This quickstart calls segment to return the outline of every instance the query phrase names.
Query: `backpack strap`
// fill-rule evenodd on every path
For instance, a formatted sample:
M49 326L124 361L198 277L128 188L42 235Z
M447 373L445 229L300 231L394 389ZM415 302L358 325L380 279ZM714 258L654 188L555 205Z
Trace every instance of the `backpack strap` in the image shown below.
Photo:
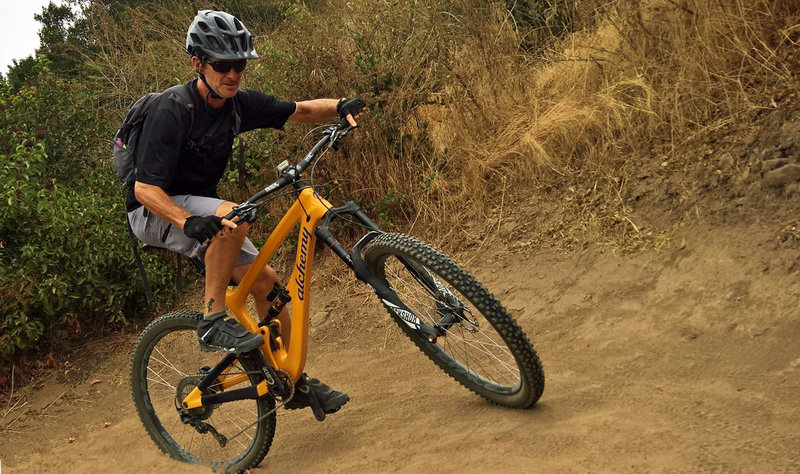
M241 127L241 120L240 105L236 95L231 99L232 103L232 112L231 110L232 118L232 130L234 137L238 137Z
M186 83L174 87L175 91L181 98L184 104L190 111L190 125L186 132L185 137L190 137L193 129L194 123L194 101L190 83Z
M240 105L236 95L232 99L231 117L232 115L231 129L234 139L238 141L239 152L238 167L240 173L239 180L239 184L242 188L244 185L244 177L243 173L244 169L243 163L244 157L244 143L241 136L239 133L241 129L241 120ZM234 157L233 151L232 149L229 158L229 168L230 172L236 171L237 167Z

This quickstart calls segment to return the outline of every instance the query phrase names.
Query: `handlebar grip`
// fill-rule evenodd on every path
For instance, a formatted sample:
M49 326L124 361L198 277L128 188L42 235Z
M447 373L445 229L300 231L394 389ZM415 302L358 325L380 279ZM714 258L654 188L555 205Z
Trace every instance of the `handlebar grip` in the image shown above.
M350 124L346 117L342 117L344 118L341 118L338 124L339 125L339 129L346 129L351 126L350 125Z

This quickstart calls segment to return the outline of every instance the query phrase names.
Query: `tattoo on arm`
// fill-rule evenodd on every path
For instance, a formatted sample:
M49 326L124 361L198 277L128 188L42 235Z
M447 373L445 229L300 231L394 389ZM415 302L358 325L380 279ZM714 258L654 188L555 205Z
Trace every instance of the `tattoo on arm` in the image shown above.
M212 298L208 301L207 308L207 312L209 315L212 311L214 300L215 302L214 298Z

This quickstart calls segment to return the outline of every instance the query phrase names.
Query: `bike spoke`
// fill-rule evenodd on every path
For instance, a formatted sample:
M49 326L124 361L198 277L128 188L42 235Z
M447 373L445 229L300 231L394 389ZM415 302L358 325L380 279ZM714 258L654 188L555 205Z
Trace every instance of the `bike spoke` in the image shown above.
M502 360L493 352L485 349L482 343L468 340L466 339L460 339L465 345L474 348L481 353L486 355L488 358L479 359L480 361L489 362L495 367L495 372L499 374L506 372L513 377L518 377L519 373L516 364L512 365ZM449 335L455 336L455 334L449 331ZM498 369L497 364L504 370ZM497 380L503 380L502 376ZM513 357L510 361L513 362Z
M179 374L184 377L188 375L179 370L162 354L160 350L156 349L155 351L162 357L166 360L166 362L154 357L151 357L151 360L159 362L164 365L170 368L171 368Z
M469 318L453 324L446 330L446 334L438 339L439 346L454 357L469 371L480 377L497 384L512 386L519 382L520 374L519 369L511 352L492 326L486 322L480 322L479 313L470 308L452 309L468 314ZM438 292L434 293L426 285L423 278L411 271L398 260L387 259L384 269L386 277L390 285L410 310L425 323L431 326L437 326L442 319L436 308L452 308L452 305L443 299ZM465 299L448 289L455 298L463 304ZM465 329L464 324L476 330L470 331ZM445 282L438 280L444 286ZM477 326L472 321L478 322Z
M149 367L148 366L147 370L151 372L156 376L157 376L159 380L153 379L149 377L146 380L151 381L168 387L173 390L176 390L176 387L172 385L163 377L157 372Z

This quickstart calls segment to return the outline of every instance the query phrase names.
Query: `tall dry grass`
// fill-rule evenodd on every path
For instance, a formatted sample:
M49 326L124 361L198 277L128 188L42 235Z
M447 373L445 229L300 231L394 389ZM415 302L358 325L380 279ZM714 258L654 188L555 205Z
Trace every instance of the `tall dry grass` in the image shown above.
M583 195L582 205L569 210L574 225L607 234L632 232L629 207L622 197L629 175L648 164L686 160L685 147L709 132L739 120L748 111L767 106L770 92L798 85L785 59L798 25L799 0L617 0L609 2L490 2L475 0L372 2L337 1L287 4L278 23L272 15L257 16L259 1L249 7L253 18L242 18L256 37L256 45L262 59L247 69L246 84L292 100L360 95L370 104L370 115L343 157L330 158L317 169L316 180L342 199L354 198L402 230L425 228L436 242L453 242L481 223L492 208L507 199L551 199L571 193ZM125 103L149 90L159 90L192 76L187 57L181 52L184 32L194 13L183 3L159 14L130 10L136 29L114 22L102 8L93 13L102 54L92 60L96 76L113 101ZM292 126L285 134L255 133L247 140L251 162L264 163L263 178L273 174L270 164L294 155L296 145L306 128Z
M519 53L516 30L506 19L494 23L486 35L468 37L449 63L457 80L452 96L461 91L462 97L448 105L434 135L436 150L448 150L459 176L447 175L448 187L460 198L479 203L496 203L497 188L513 182L536 194L536 189L556 189L555 196L583 195L570 210L574 224L611 237L640 232L629 216L630 208L621 196L633 171L665 161L680 164L691 158L683 153L693 140L702 140L705 134L735 122L754 109L769 107L770 92L797 88L797 82L785 59L790 43L788 33L797 28L798 17L790 15L800 7L796 1L637 1L621 0L580 12L588 26L556 42L544 56L532 57Z

